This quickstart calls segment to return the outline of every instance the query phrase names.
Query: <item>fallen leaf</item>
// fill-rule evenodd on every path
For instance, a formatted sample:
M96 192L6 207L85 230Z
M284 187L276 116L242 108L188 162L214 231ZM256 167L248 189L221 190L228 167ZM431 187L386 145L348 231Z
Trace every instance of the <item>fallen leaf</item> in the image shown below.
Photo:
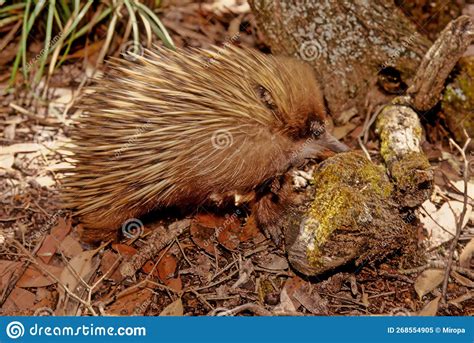
M131 293L119 298L106 309L106 313L109 315L130 316L140 316L144 315L146 311L152 302L153 292L149 289L143 289L138 291Z
M453 272L452 270L451 275L458 283L462 285L470 288L474 288L474 281L473 281L454 271Z
M456 221L459 217L463 209L463 203L456 201L445 202L438 211L434 204L428 200L421 205L425 212L421 211L420 221L423 223L425 228L428 232L430 247L436 247L454 238L456 231ZM463 225L463 227L466 225L469 219L472 209L472 205L467 205L467 211Z
M287 312L295 312L297 308L294 304L287 291L286 288L283 288L280 294L280 303L276 306L274 310L276 311Z
M177 292L178 292L182 291L183 287L183 285L182 280L180 276L177 276L179 277L167 279L164 284Z
M336 139L341 139L345 137L357 127L358 125L350 122L342 126L336 127L334 128L332 133L334 137L338 138Z
M170 254L166 254L166 255L162 257L157 267L159 278L164 282L168 279L173 278L176 271L177 264L177 260L174 256Z
M423 309L418 312L418 316L435 316L438 310L439 301L441 297L442 296L439 296L429 302Z
M285 289L287 293L293 301L295 309L296 308L298 308L301 304L297 299L292 296L301 288L305 286L306 281L305 281L301 278L297 276L294 277L289 279L285 282L283 290L284 289Z
M239 238L241 242L244 242L257 238L260 233L261 233L257 226L255 218L252 214L247 220L240 234Z
M271 270L284 270L289 268L289 265L287 259L281 256L274 254L269 254L264 256L258 265L264 268Z
M203 226L196 222L192 222L190 230L192 239L195 244L199 247L207 252L212 255L216 254L215 246L214 246L213 242L215 238L215 229Z
M58 222L55 227L52 228L50 234L46 236L46 237L36 255L47 265L53 257L62 241L69 233L71 229L71 224L72 222L70 216L67 220L63 217L59 217Z
M181 298L179 298L164 308L162 312L158 315L161 316L183 316L184 312L184 310Z
M461 267L468 268L470 268L472 257L473 259L474 253L474 238L469 241L469 242L463 249L460 255L459 262Z
M138 251L134 248L128 245L122 244L112 244L112 248L120 254L126 257L130 257L134 256L137 252Z
M47 270L51 274L55 276L59 279L62 272L63 268L51 265L43 265L40 267L36 265L30 265L26 270L18 281L17 284L18 287L26 288L39 287L45 287L56 283L56 281L45 272L42 270ZM38 269L41 268L41 270Z
M464 194L464 182L463 180L459 180L461 181L452 182L453 186L462 194ZM474 198L474 183L470 182L468 182L468 189L467 194L471 199Z
M31 310L33 307L35 299L35 295L31 292L21 288L15 287L10 294L3 305L1 310L8 311L22 311Z
M328 301L322 298L312 286L308 283L306 283L294 293L293 298L297 300L300 303L309 311L313 314L320 315L328 315L329 311L327 307L328 305Z
M12 168L14 161L14 156L11 154L7 154L5 155L0 155L0 168L8 170L12 169Z
M420 299L425 295L429 293L433 290L440 285L444 278L444 274L445 274L444 270L434 269L429 269L422 272L417 278L414 285L415 290L418 295Z
M97 251L93 250L85 251L74 257L68 262L69 266L64 268L60 276L60 281L71 290L74 290L80 281L76 275L82 278L89 274L91 270L92 266L92 260Z
M40 150L45 149L41 144L33 143L17 143L19 144L15 144L8 146L0 146L0 155L17 154L15 153L23 152L21 153L35 152Z
M235 250L239 246L240 242L239 238L241 233L240 221L236 220L231 220L227 223L226 221L217 231L218 233L217 239L220 244L226 248L231 251Z
M195 216L195 221L201 225L199 226L201 226L214 229L223 226L225 219L224 217L213 215L215 214L202 214L202 213Z
M103 255L101 259L100 272L104 275L107 273L106 279L112 280L118 282L122 280L122 275L119 268L120 264L115 262L119 259L119 255L110 250L107 250ZM112 269L115 264L115 267L112 271Z
M83 251L81 244L72 235L68 235L61 243L60 245L60 249L65 256L69 258L71 258L77 255Z
M52 186L56 184L56 181L50 176L39 176L34 179L38 184L39 185L43 187L48 187Z
M20 268L21 264L20 262L5 260L0 260L0 291L0 296L2 295L3 291L3 290L7 289L8 286L10 282L10 280L14 272L18 270Z

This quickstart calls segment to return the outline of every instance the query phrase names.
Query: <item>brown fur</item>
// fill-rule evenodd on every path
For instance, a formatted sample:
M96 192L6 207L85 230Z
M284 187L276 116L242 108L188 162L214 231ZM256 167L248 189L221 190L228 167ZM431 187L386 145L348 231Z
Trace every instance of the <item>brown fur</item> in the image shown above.
M289 167L314 154L325 135L319 135L309 151L305 145L312 134L311 128L315 122L323 123L326 115L322 96L310 66L289 58L268 56L253 50L232 48L175 52L161 49L149 51L135 61L116 60L108 76L98 81L82 104L85 113L78 121L72 135L75 162L64 183L64 198L68 207L74 208L86 227L100 229L116 229L127 219L140 217L153 209L174 206L195 206L205 203L212 194L223 194L234 191L244 194L250 192L265 180L284 173ZM222 149L216 148L216 134L220 132L231 137L232 143ZM214 60L211 64L205 59L214 55Z

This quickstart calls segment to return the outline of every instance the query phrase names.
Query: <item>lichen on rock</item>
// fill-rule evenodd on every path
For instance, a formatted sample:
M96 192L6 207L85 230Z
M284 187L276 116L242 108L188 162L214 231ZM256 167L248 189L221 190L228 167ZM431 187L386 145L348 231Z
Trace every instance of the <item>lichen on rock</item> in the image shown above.
M423 133L420 121L415 111L408 106L400 105L387 105L377 117L376 130L380 138L381 143L380 152L384 160L390 175L396 187L395 191L397 200L402 206L415 207L419 205L429 198L432 189L433 175L428 159L421 149L421 143L423 139Z
M300 212L292 217L285 233L289 260L297 270L307 275L315 275L335 268L351 261L361 262L381 257L399 247L399 243L408 231L407 225L403 222L393 198L394 189L383 167L374 164L361 155L351 152L337 155L325 161L315 172L312 187L313 191L308 194L304 206L300 206Z

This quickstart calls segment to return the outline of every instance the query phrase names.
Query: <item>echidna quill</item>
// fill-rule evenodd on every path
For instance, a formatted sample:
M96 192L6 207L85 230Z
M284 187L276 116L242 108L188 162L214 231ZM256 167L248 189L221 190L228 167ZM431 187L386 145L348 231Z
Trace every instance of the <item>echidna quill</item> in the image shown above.
M324 131L326 114L321 92L311 67L301 62L285 57L269 56L253 50L230 47L208 50L173 51L165 49L146 50L143 56L135 56L133 61L124 59L114 60L109 74L98 80L81 105L84 112L72 131L74 167L64 180L65 204L74 209L87 229L115 229L131 218L138 218L151 210L171 207L189 207L206 203L210 198L232 192L247 194L266 181L285 172L292 166L325 150L344 151L347 147Z

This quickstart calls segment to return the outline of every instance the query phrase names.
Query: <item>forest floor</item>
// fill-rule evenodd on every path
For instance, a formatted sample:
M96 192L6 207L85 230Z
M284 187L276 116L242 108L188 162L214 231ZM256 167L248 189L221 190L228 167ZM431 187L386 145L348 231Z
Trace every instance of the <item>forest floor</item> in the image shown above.
M448 143L449 132L438 121L426 127L427 141L422 145L435 171L435 187L433 195L417 212L417 218L410 222L414 233L413 239L408 239L406 248L377 263L346 267L326 275L310 278L299 275L290 268L285 254L260 232L248 211L216 213L200 208L191 217L190 227L148 261L131 277L124 278L120 272L121 261L143 252L143 247L148 245L153 228L173 222L172 218L134 223L120 233L119 238L94 247L82 244L79 237L80 225L70 212L60 207L61 169L69 164L62 144L67 141L69 127L81 111L74 106L82 96L86 78L94 70L95 51L85 62L65 64L49 82L50 102L41 106L29 106L27 93L3 96L0 103L1 148L0 153L0 315L281 315L474 315L474 277L472 258L474 250L474 216L472 209L474 186L472 179L464 193L463 161L454 147ZM181 5L168 7L161 18L177 46L205 47L233 42L269 52L264 39L258 32L248 5L237 1L219 1L202 5L183 0ZM355 117L344 126L336 128L334 134L354 149L360 149L357 140L363 128L365 117ZM463 209L466 213L447 289L447 297L443 300L441 288L453 237ZM379 149L375 134L370 134L367 145L372 152ZM468 155L470 173L474 174L474 159ZM5 74L0 76L2 84L8 77L8 70L2 70ZM2 53L2 58L8 59L8 47ZM467 197L468 207L462 206Z

